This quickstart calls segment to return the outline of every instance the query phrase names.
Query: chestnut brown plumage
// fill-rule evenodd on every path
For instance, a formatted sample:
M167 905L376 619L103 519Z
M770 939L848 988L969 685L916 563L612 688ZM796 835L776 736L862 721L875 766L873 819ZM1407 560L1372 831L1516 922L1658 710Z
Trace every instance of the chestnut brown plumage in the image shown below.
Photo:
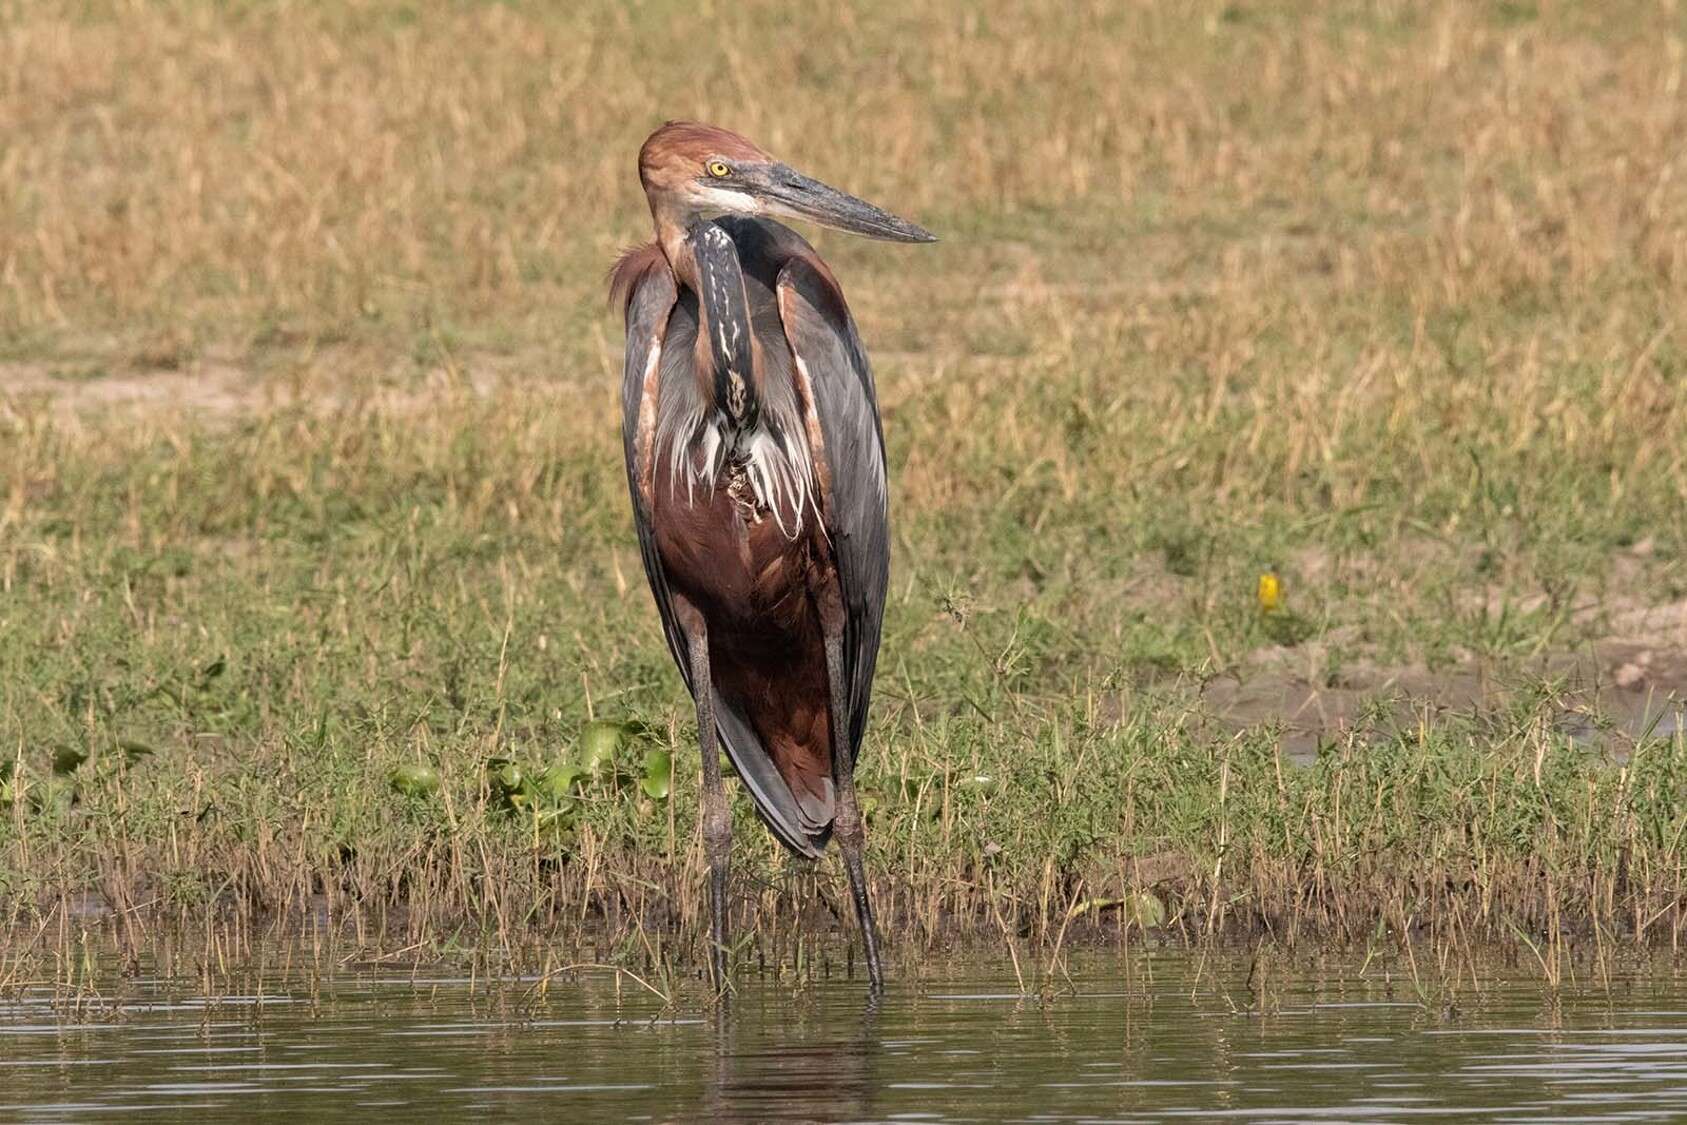
M845 862L873 989L882 988L882 970L863 865L864 829L851 775L865 730L888 576L888 520L884 449L872 374L841 288L812 245L772 216L797 218L883 240L929 243L933 235L879 208L797 173L739 135L695 122L670 122L649 136L639 154L639 173L655 225L655 241L624 254L612 272L611 293L627 318L622 428L629 486L643 560L670 648L696 704L702 762L702 834L710 871L711 969L718 988L727 984L730 819L716 749L724 746L764 821L783 844L801 855L818 856L835 835Z

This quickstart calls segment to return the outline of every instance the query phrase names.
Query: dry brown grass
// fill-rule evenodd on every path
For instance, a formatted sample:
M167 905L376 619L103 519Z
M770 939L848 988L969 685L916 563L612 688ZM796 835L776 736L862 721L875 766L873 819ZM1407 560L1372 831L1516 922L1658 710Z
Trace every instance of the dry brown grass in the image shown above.
M1591 321L1627 316L1631 358L1659 313L1680 306L1684 281L1682 25L1671 3L1517 5L1512 18L1467 4L1018 5L984 14L961 8L788 13L785 5L576 5L566 14L539 5L347 3L285 7L183 3L10 4L0 45L5 328L132 336L139 329L248 343L268 330L397 338L439 321L566 348L590 314L604 261L645 226L630 169L636 141L665 114L730 122L808 168L936 222L954 244L937 260L958 278L1021 284L1009 305L1035 305L1037 284L1098 283L1103 305L1133 304L1168 286L1197 288L1245 318L1293 297L1315 325L1328 290L1417 313L1532 294L1647 291L1634 308L1584 309ZM851 275L872 268L874 313L907 306L886 278L927 287L929 257L914 277L893 255L850 249ZM924 344L961 345L965 323L917 322Z

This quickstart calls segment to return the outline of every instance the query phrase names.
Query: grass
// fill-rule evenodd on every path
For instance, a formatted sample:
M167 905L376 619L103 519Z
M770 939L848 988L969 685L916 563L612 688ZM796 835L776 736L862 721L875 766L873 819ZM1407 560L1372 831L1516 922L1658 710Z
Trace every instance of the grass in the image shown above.
M1685 653L1687 193L1682 17L1669 5L1274 4L941 6L795 14L764 2L699 11L684 6L338 3L320 6L0 3L0 746L13 762L0 802L0 910L14 933L70 934L91 891L131 941L207 915L327 920L394 945L572 935L643 959L691 958L702 914L690 711L656 629L628 524L617 433L618 325L602 308L601 277L616 247L647 236L632 155L649 126L681 113L735 125L798 165L929 225L946 241L919 251L823 237L877 360L894 487L895 570L873 729L863 760L882 917L903 950L982 932L1041 947L1154 922L1178 931L1527 940L1546 966L1566 941L1678 943L1686 922L1687 743L1679 732L1577 739L1566 723L1624 704L1565 672L1574 657L1607 674L1621 644L1667 669ZM840 873L791 867L741 806L737 884L758 955L790 963L831 947ZM1285 761L1277 727L1216 712L1210 684L1288 675L1320 689L1374 682L1375 707L1324 731L1311 764ZM593 719L631 725L617 767L513 809L488 762L561 763ZM1481 708L1388 703L1400 671L1483 680ZM637 784L650 752L676 761L671 798ZM438 770L438 790L398 794L391 773L408 763ZM1262 615L1255 589L1267 570L1282 578L1283 610Z

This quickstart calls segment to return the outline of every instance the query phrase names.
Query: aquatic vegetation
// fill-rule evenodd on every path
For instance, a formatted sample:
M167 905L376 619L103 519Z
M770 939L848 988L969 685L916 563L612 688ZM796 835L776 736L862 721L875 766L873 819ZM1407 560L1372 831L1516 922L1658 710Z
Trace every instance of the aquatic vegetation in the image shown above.
M440 778L437 770L428 765L411 763L395 767L389 774L389 784L395 792L407 797L426 798L437 794L440 788Z

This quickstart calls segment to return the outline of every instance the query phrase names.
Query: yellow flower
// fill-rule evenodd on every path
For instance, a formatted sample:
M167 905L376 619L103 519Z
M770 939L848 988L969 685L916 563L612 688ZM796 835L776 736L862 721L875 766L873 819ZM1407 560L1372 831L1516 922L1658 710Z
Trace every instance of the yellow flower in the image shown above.
M1280 608L1282 592L1280 580L1274 572L1268 571L1259 575L1257 586L1257 598L1261 612L1269 614L1275 612Z

